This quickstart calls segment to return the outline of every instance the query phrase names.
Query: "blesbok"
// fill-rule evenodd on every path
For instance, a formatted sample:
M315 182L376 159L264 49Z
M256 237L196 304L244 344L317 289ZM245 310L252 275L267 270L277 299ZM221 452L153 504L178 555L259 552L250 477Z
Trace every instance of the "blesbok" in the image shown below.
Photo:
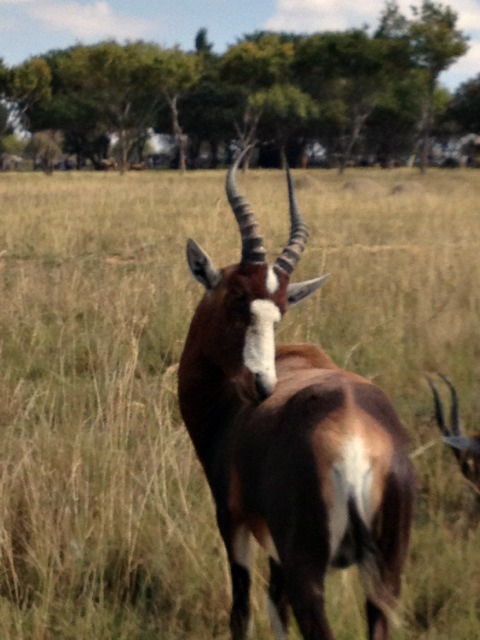
M275 326L289 307L301 301L325 284L326 276L299 283L288 282L305 246L308 232L296 202L291 175L287 169L291 229L289 241L272 266L267 263L263 242L253 212L235 185L239 156L227 174L226 193L242 235L241 262L218 270L204 251L192 239L187 242L187 259L192 274L206 289L191 322L179 368L179 402L182 416L206 475L215 502L217 521L230 564L233 600L229 625L233 640L245 639L249 622L250 540L252 535L270 555L269 615L276 640L285 639L290 605L305 640L331 640L333 636L324 610L324 584L327 568L358 564L366 596L366 611L370 640L384 640L389 632L389 620L399 595L401 576L408 545L415 480L408 454L407 435L385 394L366 379L337 367L324 351L312 344L275 345Z
M471 435L467 435L462 428L460 418L458 397L455 387L446 376L439 374L450 390L450 426L447 425L444 415L443 406L438 390L432 380L426 377L433 394L436 421L443 436L443 440L451 449L463 475L470 487L473 495L472 510L472 515L480 516L480 431Z

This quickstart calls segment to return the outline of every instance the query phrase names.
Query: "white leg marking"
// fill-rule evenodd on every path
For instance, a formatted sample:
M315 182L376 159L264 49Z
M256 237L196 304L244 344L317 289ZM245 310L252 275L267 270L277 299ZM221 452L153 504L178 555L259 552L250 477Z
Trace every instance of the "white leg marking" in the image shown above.
M267 290L271 295L277 292L280 286L278 278L272 266L269 266L267 270L266 285Z
M248 570L250 569L250 564L251 556L250 549L251 535L249 530L246 525L241 525L236 531L233 542L233 553L235 562L236 562L243 567Z
M265 389L271 392L274 388L277 380L275 364L275 343L274 326L281 319L280 309L270 300L258 299L253 301L250 306L252 319L251 323L246 332L243 356L244 365L254 374L258 374Z

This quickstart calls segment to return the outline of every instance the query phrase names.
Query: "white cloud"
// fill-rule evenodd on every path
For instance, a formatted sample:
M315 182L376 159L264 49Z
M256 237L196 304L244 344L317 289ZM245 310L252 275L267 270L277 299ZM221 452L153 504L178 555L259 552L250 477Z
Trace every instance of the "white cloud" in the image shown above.
M266 28L276 30L303 31L307 32L329 30L342 30L350 27L362 27L365 23L372 27L376 26L380 15L385 7L385 0L370 0L366 2L356 2L352 0L348 2L341 2L337 0L276 0L276 10L266 24ZM453 7L458 15L458 25L460 29L470 30L480 23L480 8L478 0L456 0ZM419 6L419 0L399 0L398 4L401 11L406 17L411 17L411 5Z
M376 20L383 5L383 1L363 3L343 3L336 0L277 0L275 14L267 21L266 29L307 32L334 30L342 30L354 26L361 27L365 23L371 23Z
M42 23L49 31L63 31L80 40L89 40L106 38L131 39L142 38L148 33L151 27L150 22L142 18L122 16L114 13L108 1L100 0L84 5L74 1L48 0L40 3L31 1L28 5L28 14Z

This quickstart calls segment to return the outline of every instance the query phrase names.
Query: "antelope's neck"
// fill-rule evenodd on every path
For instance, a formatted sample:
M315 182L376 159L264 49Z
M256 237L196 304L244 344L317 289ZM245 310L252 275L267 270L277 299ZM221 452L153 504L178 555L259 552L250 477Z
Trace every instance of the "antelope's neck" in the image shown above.
M178 394L180 410L187 429L201 461L205 465L210 451L216 448L212 445L225 432L240 408L242 404L233 385L213 363L196 347L188 339L179 364Z

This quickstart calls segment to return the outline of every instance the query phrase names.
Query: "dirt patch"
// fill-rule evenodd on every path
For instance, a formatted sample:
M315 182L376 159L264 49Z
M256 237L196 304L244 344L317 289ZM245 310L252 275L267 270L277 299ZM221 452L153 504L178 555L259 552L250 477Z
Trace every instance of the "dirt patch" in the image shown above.
M135 263L136 261L135 257L131 256L124 257L117 255L110 255L112 256L107 256L104 260L106 264L114 265L115 264L123 264L121 265Z
M417 182L407 182L403 183L400 183L394 186L391 191L391 195L404 195L402 194L411 195L418 195L423 196L427 194L425 187L421 184Z
M361 178L357 179L354 179L344 183L342 190L349 192L356 194L369 195L375 196L376 195L382 195L386 194L385 187L377 182L373 179L369 178Z
M322 188L321 188L318 180L312 176L308 175L302 175L294 178L293 182L296 190L309 190L317 192L322 192Z

